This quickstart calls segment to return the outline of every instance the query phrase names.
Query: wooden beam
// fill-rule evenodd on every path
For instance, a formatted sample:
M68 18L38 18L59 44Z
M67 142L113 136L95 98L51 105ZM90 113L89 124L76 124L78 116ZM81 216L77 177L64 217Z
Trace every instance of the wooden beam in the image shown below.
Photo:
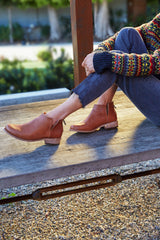
M92 8L92 4L91 0L71 0L70 2L71 16L72 38L73 47L74 65L74 82L76 87L81 81L83 81L86 76L85 73L84 68L82 68L81 64L83 60L87 54L93 51L93 29Z
M144 16L146 15L147 1L145 0L128 0L128 19L131 21L135 22L137 18L144 15Z

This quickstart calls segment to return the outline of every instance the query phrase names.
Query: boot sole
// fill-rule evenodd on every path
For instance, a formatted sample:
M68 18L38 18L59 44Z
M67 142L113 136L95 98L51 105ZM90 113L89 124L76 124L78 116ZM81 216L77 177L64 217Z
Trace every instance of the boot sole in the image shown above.
M108 123L103 126L105 129L110 129L119 127L118 126L118 121L113 121L115 122Z
M47 138L49 139L44 139L45 144L58 145L60 142L61 138L55 138L51 139L53 138Z
M90 133L94 132L103 127L103 128L107 130L107 129L110 130L108 129L113 129L118 127L118 121L113 121L115 122L109 122L111 123L104 124L100 126L95 129L89 131L89 130L84 131L86 130L76 130L70 129L70 131L75 131L79 133Z
M13 137L19 140L28 142L43 141L44 139L45 144L54 145L58 145L60 142L61 138L44 138L36 140L26 140L13 135L8 131L6 131L8 130L4 128L3 130L8 134Z

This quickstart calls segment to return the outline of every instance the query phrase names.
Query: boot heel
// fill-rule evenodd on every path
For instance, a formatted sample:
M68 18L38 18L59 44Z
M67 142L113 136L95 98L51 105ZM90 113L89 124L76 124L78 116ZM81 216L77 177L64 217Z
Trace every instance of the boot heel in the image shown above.
M61 138L47 138L49 139L44 139L45 144L58 145L60 142Z
M117 128L118 126L118 121L113 121L115 122L108 123L104 125L104 128L107 129Z

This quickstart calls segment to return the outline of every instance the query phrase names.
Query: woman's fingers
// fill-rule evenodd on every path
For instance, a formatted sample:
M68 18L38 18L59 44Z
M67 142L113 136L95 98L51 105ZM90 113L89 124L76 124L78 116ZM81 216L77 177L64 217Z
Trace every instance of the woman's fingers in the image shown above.
M82 67L84 67L86 72L87 77L90 73L96 72L95 71L93 64L93 59L94 53L89 53L91 54L88 54L85 58L82 63Z

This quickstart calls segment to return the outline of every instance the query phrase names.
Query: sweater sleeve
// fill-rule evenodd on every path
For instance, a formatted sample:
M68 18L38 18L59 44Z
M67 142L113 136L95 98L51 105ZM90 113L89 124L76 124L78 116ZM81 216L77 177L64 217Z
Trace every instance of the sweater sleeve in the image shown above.
M104 41L98 45L98 48L94 50L95 52L98 51L102 51L113 50L114 48L116 38L118 34L118 32L116 33L112 36Z
M112 56L112 65L111 70L116 73L121 75L128 76L142 76L154 74L160 74L160 49L158 50L156 50L152 55L146 54L125 54L113 53Z
M107 52L109 51L103 52L99 52L95 53L93 60L95 70L98 74L102 73L107 69L109 69L114 72L121 75L128 76L142 76L154 74L160 74L160 49L154 52L153 55L145 54L132 54L122 53L124 54L113 52L115 51Z
M93 59L93 63L95 71L99 74L103 72L103 71L107 69L111 69L112 67L112 54L107 51L100 52L96 51L98 52L95 52Z

